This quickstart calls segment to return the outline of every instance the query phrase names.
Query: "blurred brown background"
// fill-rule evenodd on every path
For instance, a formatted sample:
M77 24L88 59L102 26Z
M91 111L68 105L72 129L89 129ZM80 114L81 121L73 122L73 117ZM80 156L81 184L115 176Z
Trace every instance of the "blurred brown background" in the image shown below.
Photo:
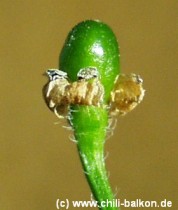
M91 192L85 179L75 145L69 138L70 132L62 128L63 123L58 120L47 108L42 98L41 90L47 79L41 75L47 68L58 68L58 56L65 39L71 28L79 22L86 19L99 19L110 25L119 40L121 52L121 70L125 73L133 72L141 75L144 80L144 86L146 90L146 96L142 104L136 109L125 117L119 119L114 135L106 142L106 151L109 155L106 161L110 176L110 181L114 191L117 187L117 198L132 200L139 198L145 200L154 200L159 201L165 199L173 201L173 210L178 209L178 158L177 101L177 67L178 29L176 29L178 5L177 0L152 0L148 1L136 0L107 0L103 1L85 0L18 0L14 1L6 0L0 0L0 24L1 28L0 37L0 115L0 210L55 210L55 202L57 198L73 200L90 200ZM70 209L74 209L71 205Z

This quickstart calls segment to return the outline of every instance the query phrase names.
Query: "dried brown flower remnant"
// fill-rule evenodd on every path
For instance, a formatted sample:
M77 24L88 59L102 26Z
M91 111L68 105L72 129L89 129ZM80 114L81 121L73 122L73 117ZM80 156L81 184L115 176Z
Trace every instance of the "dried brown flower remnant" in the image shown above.
M80 80L71 83L67 80L67 76L61 73L63 71L55 69L47 70L47 74L49 77L50 81L44 86L43 91L44 98L48 107L60 118L64 118L67 114L69 105L88 105L101 106L103 101L104 89L100 82L96 73L96 69L87 67L89 68L82 69L79 71L78 78Z
M86 106L108 107L109 112L110 116L124 115L135 108L142 100L144 96L144 90L142 86L143 82L139 75L133 74L127 75L121 74L116 78L114 88L111 94L110 100L109 104L104 106L103 102L104 94L104 88L100 81L99 74L96 68L92 67L88 67L80 70L77 75L78 80L74 82L69 82L67 77L67 73L60 70L55 69L47 70L47 74L49 78L49 82L45 86L43 90L43 95L48 107L60 118L65 118L68 114L69 105L88 105Z
M116 114L124 115L135 108L142 100L143 99L145 90L144 90L142 86L143 80L138 75L134 74L127 75L123 74L120 74L116 79L114 89L111 93L110 113L111 116L118 115Z

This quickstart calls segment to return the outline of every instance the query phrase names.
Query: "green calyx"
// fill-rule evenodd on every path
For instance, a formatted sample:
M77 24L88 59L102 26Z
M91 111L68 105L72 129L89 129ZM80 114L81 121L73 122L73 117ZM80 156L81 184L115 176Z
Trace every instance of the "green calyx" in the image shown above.
M99 79L104 88L104 94L103 105L107 105L110 99L110 95L113 88L115 79L119 72L119 52L117 40L112 30L105 24L99 21L88 20L78 24L72 29L67 38L61 52L59 62L60 62L59 69L68 73L69 80L73 82L78 80L77 75L80 69L91 67L95 67L99 72L100 77ZM101 205L102 201L112 201L114 198L108 179L107 173L105 168L104 153L104 145L108 127L108 112L105 106L98 107L93 105L89 106L81 105L70 105L69 121L74 130L75 139L76 139L80 158L88 181L93 194L99 205ZM99 209L106 210L116 210L116 207L108 206L103 207L99 206Z

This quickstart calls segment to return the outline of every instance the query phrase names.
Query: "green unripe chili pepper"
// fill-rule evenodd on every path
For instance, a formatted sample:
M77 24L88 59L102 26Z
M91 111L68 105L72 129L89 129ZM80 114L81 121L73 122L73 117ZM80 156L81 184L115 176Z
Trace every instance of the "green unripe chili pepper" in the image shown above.
M113 201L114 197L108 179L104 158L104 145L109 125L108 121L117 115L125 115L136 107L143 99L145 91L142 86L143 81L140 76L132 73L131 75L120 74L119 67L119 53L118 44L115 36L111 29L104 23L97 21L88 20L80 23L72 29L67 38L60 55L60 69L48 69L46 73L49 79L48 83L43 88L43 97L49 109L55 113L57 117L67 119L73 129L80 157L84 170L86 176L90 185L94 197L98 202L99 209L104 210L116 210L117 208Z
M105 89L105 102L107 102L110 96L110 93L113 88L113 83L116 77L120 73L119 62L119 52L117 40L112 30L105 24L98 21L89 20L82 22L75 26L69 34L64 45L60 55L59 68L60 69L68 73L69 78L73 81L77 81L77 74L80 69L90 66L96 67L99 72L101 77L101 81Z
M105 24L99 21L88 20L80 23L72 29L67 38L60 55L59 63L59 67L62 71L67 72L69 79L73 82L77 80L77 74L80 69L88 67L96 67L100 75L100 81L104 88L104 97L103 106L99 107L95 106L73 105L70 108L70 123L74 130L74 134L77 142L77 146L84 169L87 178L94 196L100 205L102 201L110 200L111 202L114 197L110 185L109 185L107 173L105 168L104 153L104 146L108 124L108 114L107 107L111 92L113 88L115 79L119 72L119 52L117 40L112 30ZM99 207L103 210L113 210L118 208L109 206L107 207Z

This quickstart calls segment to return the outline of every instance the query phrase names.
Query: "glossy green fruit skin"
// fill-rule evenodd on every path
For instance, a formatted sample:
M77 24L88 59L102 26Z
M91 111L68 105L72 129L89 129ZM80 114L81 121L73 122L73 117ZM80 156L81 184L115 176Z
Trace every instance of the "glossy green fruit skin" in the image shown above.
M119 53L118 44L115 36L111 29L105 24L98 21L88 20L78 24L72 29L67 38L60 55L60 64L59 66L60 70L67 72L68 76L71 81L77 81L77 74L80 69L91 66L97 68L99 72L101 82L104 87L105 92L103 105L107 105L110 98L110 93L113 88L115 79L119 72ZM95 107L97 106L89 106L73 105L70 107L69 120L74 132L75 138L77 142L77 146L84 171L94 197L100 205L102 201L111 201L114 199L114 195L110 186L106 169L105 164L104 145L108 128L108 113L107 106ZM106 210L116 210L116 207L99 207L99 209Z
M101 77L101 81L105 89L105 102L107 102L110 96L110 93L113 88L113 83L116 76L120 73L119 66L119 52L117 40L112 30L105 24L99 21L88 20L80 23L72 29L68 36L66 40L63 48L60 55L60 69L68 73L69 78L72 82L77 80L77 74L80 69L90 66L97 68L99 72Z

